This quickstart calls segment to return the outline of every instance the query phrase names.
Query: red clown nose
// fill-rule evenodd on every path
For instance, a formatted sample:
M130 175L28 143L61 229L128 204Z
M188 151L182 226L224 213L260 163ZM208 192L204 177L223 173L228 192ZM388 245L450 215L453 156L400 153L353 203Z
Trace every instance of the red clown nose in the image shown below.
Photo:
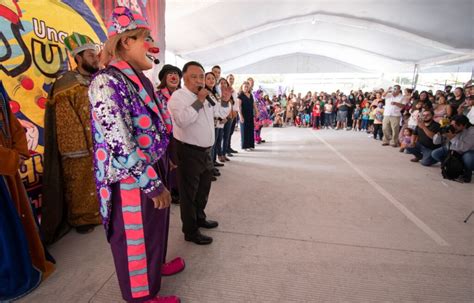
M155 54L159 53L160 49L157 47L152 47L148 49L148 52L154 54Z

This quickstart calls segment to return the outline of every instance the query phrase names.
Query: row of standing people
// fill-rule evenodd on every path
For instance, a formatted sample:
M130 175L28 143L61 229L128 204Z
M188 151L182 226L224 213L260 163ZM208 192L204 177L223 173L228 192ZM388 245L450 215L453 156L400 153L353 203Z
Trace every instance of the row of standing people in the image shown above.
M215 135L215 141L212 149L213 169L213 181L217 180L217 177L221 175L219 168L223 166L225 162L229 162L234 155L239 153L231 147L232 137L238 123L241 135L241 148L248 151L255 148L255 143L259 144L266 142L261 136L262 128L271 124L271 120L266 108L262 90L253 91L254 82L253 78L249 78L243 83L238 91L233 88L235 79L233 75L229 74L226 78L221 78L221 67L216 65L210 72L205 73L205 88L209 93L209 97L213 100ZM231 93L229 101L222 100L222 91L228 89Z
M116 7L107 26L108 36L100 60L94 43L89 37L76 33L65 39L65 44L77 64L77 68L58 78L50 93L45 116L45 140L44 197L41 230L48 244L56 241L73 226L78 233L89 233L100 223L104 224L107 239L110 245L123 298L129 302L179 302L179 297L158 297L162 276L177 274L185 268L185 262L181 257L167 260L167 247L170 215L169 206L172 201L179 203L184 239L201 245L211 244L214 239L201 233L200 228L218 228L218 222L208 219L205 211L212 181L219 172L216 165L228 160L234 151L229 144L239 115L242 129L245 121L243 95L232 90L233 75L221 80L219 66L214 67L212 72L206 73L198 62L188 62L182 69L166 64L159 74L160 85L156 89L143 72L152 67L157 50L146 21L140 14L124 7ZM252 141L259 136L259 115L255 115L252 128ZM185 83L181 89L181 78Z

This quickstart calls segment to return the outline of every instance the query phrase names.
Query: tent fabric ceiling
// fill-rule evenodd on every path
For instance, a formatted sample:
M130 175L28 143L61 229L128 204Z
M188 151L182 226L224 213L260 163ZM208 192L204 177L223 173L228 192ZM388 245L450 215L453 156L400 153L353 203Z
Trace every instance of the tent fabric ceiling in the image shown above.
M258 74L263 72L269 74L278 74L281 70L281 66L285 66L285 73L340 73L338 72L347 73L365 73L370 71L354 65L346 63L326 57L301 53L294 54L276 57L272 57L256 63L238 68L232 71L233 73L240 74Z
M409 0L387 1L376 0L356 1L267 1L263 0L243 1L201 0L197 1L169 0L166 4L166 39L167 49L186 60L196 60L207 66L218 64L227 72L282 73L296 73L340 71L384 72L388 71L401 72L412 71L415 64L425 67L447 66L463 62L472 62L474 58L474 2L470 0L425 0L413 1Z

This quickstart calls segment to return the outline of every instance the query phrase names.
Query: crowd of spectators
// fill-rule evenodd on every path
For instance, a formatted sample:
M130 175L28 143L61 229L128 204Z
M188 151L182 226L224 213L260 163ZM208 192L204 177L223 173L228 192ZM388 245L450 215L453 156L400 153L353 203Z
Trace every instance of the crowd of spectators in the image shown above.
M474 122L474 94L471 80L463 87L446 86L444 90L430 91L418 91L407 87L402 91L399 85L385 89L381 88L372 91L352 90L349 94L345 94L339 90L331 93L323 92L308 92L304 95L290 90L289 94L274 95L270 98L265 96L267 108L273 122L273 127L284 127L293 126L302 128L343 130L357 132L366 132L370 138L382 141L382 146L392 146L402 152L413 155L412 162L419 162L425 166L430 166L445 159L449 150L456 151L463 160L465 172L458 180L462 182L470 182L472 178L472 171L474 167L474 127L470 127Z

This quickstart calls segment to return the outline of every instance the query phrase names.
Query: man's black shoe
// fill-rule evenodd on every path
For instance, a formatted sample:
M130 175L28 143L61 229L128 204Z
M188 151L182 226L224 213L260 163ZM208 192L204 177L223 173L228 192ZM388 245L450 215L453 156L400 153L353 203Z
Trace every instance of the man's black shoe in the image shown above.
M472 179L472 173L473 172L469 171L463 175L463 182L466 183L471 183Z
M209 220L206 220L202 221L198 221L198 226L201 227L205 228L210 229L218 227L218 222L216 221Z
M214 166L217 167L223 167L224 165L224 164L216 162L214 162Z
M180 202L179 194L176 190L172 190L171 195L171 199L172 199L171 203L175 204L179 204Z
M217 178L214 176L212 176L211 179L212 183L214 181L217 181Z
M225 156L229 157L233 157L233 154L231 153L227 153L227 155Z
M213 176L216 177L221 176L221 173L218 171L213 171Z
M206 236L202 234L199 231L192 235L189 235L185 234L185 240L190 242L194 242L195 244L202 245L207 245L212 243L213 239L213 238Z
M233 149L229 149L230 153L237 153L239 152Z

